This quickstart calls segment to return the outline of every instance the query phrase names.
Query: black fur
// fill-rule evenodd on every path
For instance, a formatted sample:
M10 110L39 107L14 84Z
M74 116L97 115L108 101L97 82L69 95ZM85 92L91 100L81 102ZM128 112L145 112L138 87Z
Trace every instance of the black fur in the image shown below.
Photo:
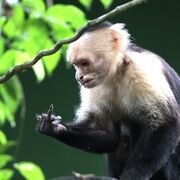
M164 61L164 59L157 55L158 58L161 62L164 67L164 74L174 94L179 105L180 105L180 78L178 74L174 71L172 67L168 66L170 65ZM142 52L148 52L152 53L151 52L136 45L132 43L129 45L129 49L133 51L141 53Z
M113 24L107 21L104 22L99 24L98 24L90 28L86 31L86 33L91 32L95 32L93 31L99 30L113 26L111 25Z
M56 116L48 113L38 116L38 124L37 128L40 133L53 137L71 146L95 153L107 153L107 159L109 175L116 178L120 178L120 180L180 180L180 146L179 142L180 132L180 81L179 77L170 66L165 63L162 59L160 59L164 67L164 74L175 96L177 103L169 103L168 107L160 102L156 102L153 107L149 108L144 106L136 108L133 113L122 113L122 117L113 117L110 110L104 110L104 114L100 116L94 113L87 113L86 119L82 121L76 121L72 123L64 125L56 122ZM144 50L131 45L132 50L140 53ZM163 117L163 123L158 126L153 126L151 122L156 121L161 122ZM158 109L161 114L156 114L153 110ZM57 125L61 125L59 129ZM113 118L116 118L115 122Z
M163 63L164 69L164 73L168 82L169 82L169 84L174 94L179 105L180 105L180 79L177 73L166 63L163 59L159 57L160 58L162 63Z
M85 120L87 121L70 123L65 125L59 122L59 124L63 125L66 129L67 130L61 129L57 131L54 129L59 125L52 122L56 120L56 118L54 115L50 116L48 116L48 112L47 114L43 114L40 116L38 116L38 123L37 130L41 133L51 136L71 146L95 153L104 153L111 152L115 149L116 149L119 143L119 134L118 130L114 124L113 130L112 132L108 131L108 126L103 125L99 124L96 124L96 128L90 128L91 124L87 123L91 120L93 121L93 117L97 120L100 117L93 116L88 116L92 118L92 119L89 119ZM105 124L108 125L108 123Z
M145 107L139 113L139 118L138 120L137 112L132 116L127 115L122 118L122 124L108 124L101 120L100 119L93 129L88 118L87 121L65 125L66 130L53 131L55 126L52 122L55 120L54 116L50 117L47 115L42 115L39 121L38 130L42 133L53 137L71 146L95 153L107 153L108 167L109 173L111 177L121 178L121 180L144 180L149 179L156 180L178 180L179 178L180 163L179 153L179 146L177 146L180 128L176 113L171 115L167 114L166 116L166 123L164 125L153 130L146 124L141 123L141 117L144 122L147 118L151 117ZM100 117L94 115L88 117L98 120ZM103 119L107 122L112 122L107 119Z
M129 49L133 51L141 53L141 52L146 51L146 50L140 47L135 45L136 44L131 43L129 46Z

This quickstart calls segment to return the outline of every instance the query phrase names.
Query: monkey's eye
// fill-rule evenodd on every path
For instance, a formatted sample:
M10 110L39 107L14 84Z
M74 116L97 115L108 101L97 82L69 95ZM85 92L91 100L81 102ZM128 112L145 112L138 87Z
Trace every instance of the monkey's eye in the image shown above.
M84 67L88 67L89 66L89 62L84 60L80 62L80 65Z

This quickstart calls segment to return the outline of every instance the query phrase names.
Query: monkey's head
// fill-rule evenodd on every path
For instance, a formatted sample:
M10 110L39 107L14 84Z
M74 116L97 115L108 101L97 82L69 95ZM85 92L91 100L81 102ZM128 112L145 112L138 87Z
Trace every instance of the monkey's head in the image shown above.
M68 61L73 64L76 70L76 74L75 76L78 82L82 85L87 88L92 88L104 82L111 77L117 68L118 64L121 64L121 60L128 45L129 41L129 35L126 30L123 29L124 25L122 24L118 24L112 25L106 22L106 23L99 25L85 33L77 40L70 45L68 49L67 56Z

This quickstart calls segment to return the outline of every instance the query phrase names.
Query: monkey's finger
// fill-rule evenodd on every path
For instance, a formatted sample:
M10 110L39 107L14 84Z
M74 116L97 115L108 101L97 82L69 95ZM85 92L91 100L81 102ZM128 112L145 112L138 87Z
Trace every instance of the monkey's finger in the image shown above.
M38 114L36 114L36 118L39 122L42 118L42 116Z
M60 120L58 119L54 119L56 120L52 121L52 124L57 125L61 124L60 123Z
M49 110L53 111L54 109L54 107L52 103L49 108Z
M43 115L38 115L37 117L38 121L37 130L39 130L41 133L43 130L44 124L44 120L45 120Z
M46 119L48 116L49 115L42 113L44 114L38 115L40 114L36 114L36 119L39 121Z
M66 128L66 127L61 124L59 124L54 127L55 132L60 132L68 130Z
M61 116L56 116L56 120L60 122L61 122L62 119Z
M50 119L52 114L53 114L53 110L54 110L53 104L51 104L49 108L47 113L48 115L48 119Z

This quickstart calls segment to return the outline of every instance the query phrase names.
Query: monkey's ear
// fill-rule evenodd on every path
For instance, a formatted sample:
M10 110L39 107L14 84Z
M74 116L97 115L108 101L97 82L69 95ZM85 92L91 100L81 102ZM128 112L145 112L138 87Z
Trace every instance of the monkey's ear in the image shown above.
M113 25L109 28L115 31L120 33L123 29L124 29L125 25L124 23L117 23Z
M127 30L128 29L123 28L125 27L125 24L121 23L117 23L113 25L109 28L114 32L112 34L117 37L120 37L120 41L118 42L120 42L121 52L122 53L126 50L130 42L130 35Z

